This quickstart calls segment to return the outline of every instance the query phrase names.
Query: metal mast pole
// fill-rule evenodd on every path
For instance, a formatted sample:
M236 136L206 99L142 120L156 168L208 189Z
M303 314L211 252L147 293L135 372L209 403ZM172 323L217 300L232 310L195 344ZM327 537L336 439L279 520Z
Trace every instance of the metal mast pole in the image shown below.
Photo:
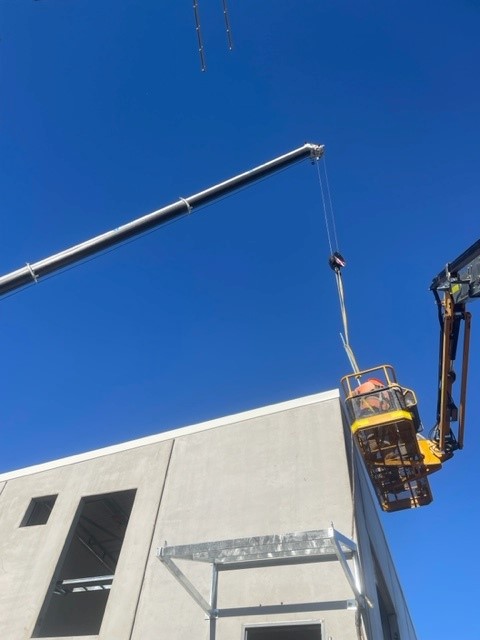
M0 296L37 281L41 278L145 232L192 211L195 207L199 207L258 180L307 157L318 160L323 154L325 146L308 143L301 147L252 169L186 198L181 198L176 202L134 220L113 230L109 231L34 263L28 263L23 267L0 277Z

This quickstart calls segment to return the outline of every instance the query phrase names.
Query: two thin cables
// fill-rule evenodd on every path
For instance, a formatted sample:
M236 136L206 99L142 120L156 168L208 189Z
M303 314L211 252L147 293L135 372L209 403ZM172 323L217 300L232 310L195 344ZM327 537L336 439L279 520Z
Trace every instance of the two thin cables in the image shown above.
M329 264L335 274L344 334L340 333L341 339L352 369L354 373L359 373L359 368L349 340L348 321L344 289L341 270L346 263L343 257L338 250L338 241L335 221L325 159L323 157L323 162L324 176L320 171L320 161L316 162L318 178L321 192L326 229L330 252ZM325 180L325 188L323 183Z
M199 12L198 0L193 0L193 7L197 40L200 59L201 72L206 71L206 60L201 28ZM233 51L233 40L228 9L227 0L222 0L222 5L227 41L228 49Z

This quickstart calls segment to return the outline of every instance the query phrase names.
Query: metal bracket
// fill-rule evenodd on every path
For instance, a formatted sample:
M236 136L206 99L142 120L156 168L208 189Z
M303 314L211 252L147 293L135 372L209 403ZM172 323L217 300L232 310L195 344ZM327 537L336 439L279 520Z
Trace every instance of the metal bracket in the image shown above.
M188 200L182 197L179 197L179 200L183 202L186 205L187 209L187 213L189 214L192 212L193 208L188 201Z
M38 277L35 273L31 265L27 261L26 265L32 278L35 283L38 283Z
M338 532L332 525L329 529L217 541L186 545L161 547L157 551L157 556L160 560L204 612L211 623L213 629L218 618L298 612L355 609L365 606L365 599L360 585L357 548L355 543ZM284 603L277 605L261 605L245 607L217 608L218 572L255 568L325 562L339 561L354 595L356 599L322 602ZM177 566L173 560L187 560L212 564L212 580L210 602L206 599ZM353 562L353 572L347 562ZM210 637L214 638L214 631Z

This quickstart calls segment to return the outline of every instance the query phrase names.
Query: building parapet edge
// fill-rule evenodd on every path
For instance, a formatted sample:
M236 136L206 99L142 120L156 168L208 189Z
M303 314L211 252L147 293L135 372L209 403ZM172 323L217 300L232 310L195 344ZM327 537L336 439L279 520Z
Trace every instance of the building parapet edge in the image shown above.
M26 467L0 474L0 483L17 478L50 470L64 466L78 463L136 448L142 447L212 429L276 413L338 398L340 394L338 389L331 390L249 410L174 429L156 434L93 450L83 453L69 456L55 460Z

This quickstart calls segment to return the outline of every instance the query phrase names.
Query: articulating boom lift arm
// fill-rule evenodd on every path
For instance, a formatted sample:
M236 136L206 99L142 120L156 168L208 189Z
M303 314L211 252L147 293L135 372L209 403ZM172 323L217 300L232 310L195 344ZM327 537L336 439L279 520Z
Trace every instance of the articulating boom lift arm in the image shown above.
M0 296L25 286L61 269L152 229L192 211L193 208L202 206L272 174L296 162L309 157L313 160L320 158L324 152L324 146L310 143L304 145L268 162L186 198L180 198L175 202L160 209L98 236L34 263L27 263L26 266L0 277Z
M440 346L438 384L437 421L428 439L420 433L422 429L414 392L399 385L392 367L385 365L362 371L357 371L342 378L346 407L350 420L352 436L356 441L382 510L390 512L427 505L433 500L427 476L439 470L444 462L453 456L454 451L463 448L471 315L466 310L466 305L471 299L480 298L480 239L434 278L430 288L436 299L440 324ZM459 411L453 401L453 387L456 377L454 367L462 322L464 327ZM458 420L458 435L453 434L451 423Z
M440 325L440 337L437 412L437 422L433 431L433 438L439 450L440 455L447 459L457 449L463 449L470 332L471 315L466 309L467 302L480 296L480 240L478 240L454 261L450 263L434 278L430 287L434 294L437 303ZM462 361L459 408L454 404L452 392L456 376L453 367L455 361L462 320L464 324ZM452 431L451 423L458 420L458 431L456 438ZM443 300L440 296L439 292L443 292Z

